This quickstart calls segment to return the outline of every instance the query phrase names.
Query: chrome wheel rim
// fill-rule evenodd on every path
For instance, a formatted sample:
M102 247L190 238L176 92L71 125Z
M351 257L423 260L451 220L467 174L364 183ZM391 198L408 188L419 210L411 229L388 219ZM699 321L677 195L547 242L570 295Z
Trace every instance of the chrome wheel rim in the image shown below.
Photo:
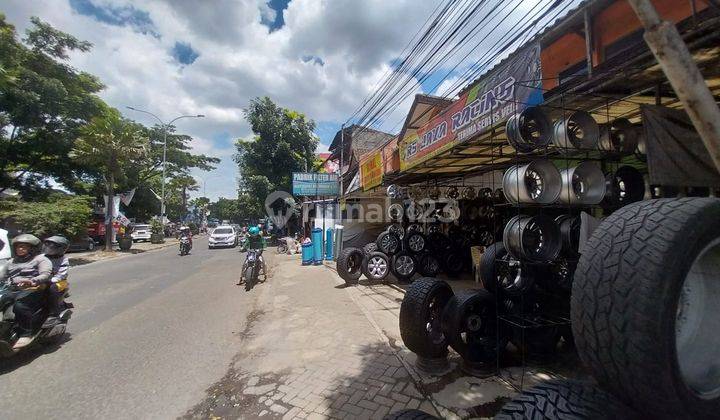
M397 258L396 270L400 275L405 276L409 275L413 271L414 267L414 262L410 256L404 255Z
M720 328L720 314L717 310L720 305L720 282L718 278L720 271L720 237L703 249L693 263L685 278L678 301L675 325L675 341L678 364L682 380L700 398L709 400L720 397Z
M411 250L417 252L421 251L424 247L424 239L419 235L414 235L409 238L409 240L408 245Z
M384 276L387 272L387 262L383 258L379 257L374 257L369 260L368 266L368 271L370 275L374 278L378 278Z

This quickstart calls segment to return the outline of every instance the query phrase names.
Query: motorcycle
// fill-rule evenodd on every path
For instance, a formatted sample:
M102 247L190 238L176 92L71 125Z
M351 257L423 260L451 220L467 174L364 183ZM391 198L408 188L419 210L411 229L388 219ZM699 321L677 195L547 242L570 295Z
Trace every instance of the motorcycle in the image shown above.
M249 292L259 280L261 274L264 277L263 282L266 278L266 269L264 260L262 257L263 249L257 250L250 250L247 252L246 259L243 265L241 276L245 284L245 290Z
M180 251L180 255L182 256L186 255L190 252L191 248L190 239L187 237L182 237L181 236L179 245Z
M63 299L61 303L61 311L57 317L50 317L48 313L48 309L46 305L36 311L34 316L43 320L41 327L32 338L32 341L26 345L21 347L13 347L18 338L15 332L15 317L13 309L17 294L20 290L18 287L11 284L2 284L0 287L0 357L10 357L27 348L36 342L49 342L61 338L64 334L66 330L67 324L72 314L73 304ZM69 297L68 291L66 291L64 297Z

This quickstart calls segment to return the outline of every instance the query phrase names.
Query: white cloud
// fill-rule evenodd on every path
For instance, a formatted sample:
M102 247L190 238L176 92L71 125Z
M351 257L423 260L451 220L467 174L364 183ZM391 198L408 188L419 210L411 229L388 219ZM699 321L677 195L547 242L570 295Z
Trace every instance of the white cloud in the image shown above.
M251 133L242 111L252 97L267 95L281 105L299 110L317 121L342 122L357 108L418 28L436 4L430 1L401 0L389 2L382 0L292 0L284 12L285 26L271 33L260 18L273 19L265 0L215 1L199 6L197 1L94 0L95 5L132 6L149 14L159 37L141 33L128 26L114 26L77 13L66 0L0 0L0 7L22 35L29 24L29 16L38 16L57 28L94 43L94 49L88 54L72 54L72 66L98 76L107 87L100 96L129 117L153 125L153 118L125 109L127 105L153 112L166 121L178 115L203 113L204 119L185 119L177 122L178 131L192 135L195 139L193 146L196 151L220 157L224 160L218 170L223 173L213 181L214 187L220 185L215 195L232 196L235 192L235 174L231 158L233 150L231 143L212 141L222 132L233 138L248 137ZM176 42L188 43L200 55L192 65L181 66L169 53ZM388 121L402 119L411 102L412 98L397 107ZM322 62L304 60L308 56L318 57Z

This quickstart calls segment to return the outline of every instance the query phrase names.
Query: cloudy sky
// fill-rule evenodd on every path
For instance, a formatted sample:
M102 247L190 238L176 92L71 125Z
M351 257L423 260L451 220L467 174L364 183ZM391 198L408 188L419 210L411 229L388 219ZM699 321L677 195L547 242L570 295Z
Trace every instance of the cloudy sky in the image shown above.
M205 119L185 119L177 122L178 130L194 136L194 150L221 158L222 162L214 172L197 174L201 184L204 177L208 197L234 197L237 172L232 160L234 139L248 137L251 133L241 111L252 97L267 95L283 106L304 112L318 123L317 133L324 151L341 123L356 109L437 4L430 0L208 0L0 0L0 9L23 35L31 16L37 16L58 28L95 44L90 53L73 55L70 62L77 68L99 76L108 87L100 94L106 101L129 117L147 124L154 123L151 118L125 108L131 106L151 111L166 121L183 114L205 114Z

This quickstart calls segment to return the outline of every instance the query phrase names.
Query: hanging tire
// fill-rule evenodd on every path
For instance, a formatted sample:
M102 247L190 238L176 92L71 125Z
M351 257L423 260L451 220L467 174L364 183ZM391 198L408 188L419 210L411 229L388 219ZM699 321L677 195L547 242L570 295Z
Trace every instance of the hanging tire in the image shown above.
M401 337L406 347L419 356L427 358L438 358L447 356L448 341L441 328L441 319L442 313L447 303L453 295L452 289L446 282L428 277L419 279L409 286L401 304L399 318L399 324Z
M336 269L341 278L349 285L357 283L362 273L362 263L364 255L363 251L358 248L350 247L342 250L337 260Z
M638 418L636 413L617 399L593 384L565 379L554 379L542 383L526 390L504 405L495 417L496 420L510 420L579 419L606 420L629 420Z
M418 265L417 261L413 255L407 251L401 251L393 256L391 262L391 269L396 278L401 281L409 281L417 271Z
M387 255L392 255L397 252L400 248L401 243L398 235L388 231L383 231L378 237L376 241L377 250Z
M426 249L427 241L425 237L422 233L418 232L411 232L406 235L404 240L405 242L405 248L413 253L418 254L422 252Z
M530 267L518 261L514 261L508 257L508 253L501 241L492 245L486 249L481 258L480 271L480 278L485 289L493 294L502 293L509 296L519 296L531 290L535 282L535 273Z
M504 347L498 333L497 324L496 298L490 293L485 290L461 290L449 300L442 314L442 325L444 333L448 338L449 345L468 363L474 364L481 363L496 363L499 353Z
M438 420L438 418L431 415L423 411L414 409L406 409L387 414L382 420Z
M571 315L573 331L579 355L602 385L629 404L653 418L715 418L720 410L720 311L720 223L720 198L682 198L652 200L632 204L618 210L606 219L593 233L587 245L592 252L584 252L578 264L571 293Z
M384 280L387 276L389 274L390 264L388 256L381 252L377 251L366 255L363 260L362 267L363 273L369 280L378 281Z
M439 259L434 255L426 252L419 257L418 266L418 271L422 276L429 277L433 277L440 273L441 269L441 263Z
M371 242L363 246L363 250L366 256L374 252L377 252L378 250L377 244L375 242Z

